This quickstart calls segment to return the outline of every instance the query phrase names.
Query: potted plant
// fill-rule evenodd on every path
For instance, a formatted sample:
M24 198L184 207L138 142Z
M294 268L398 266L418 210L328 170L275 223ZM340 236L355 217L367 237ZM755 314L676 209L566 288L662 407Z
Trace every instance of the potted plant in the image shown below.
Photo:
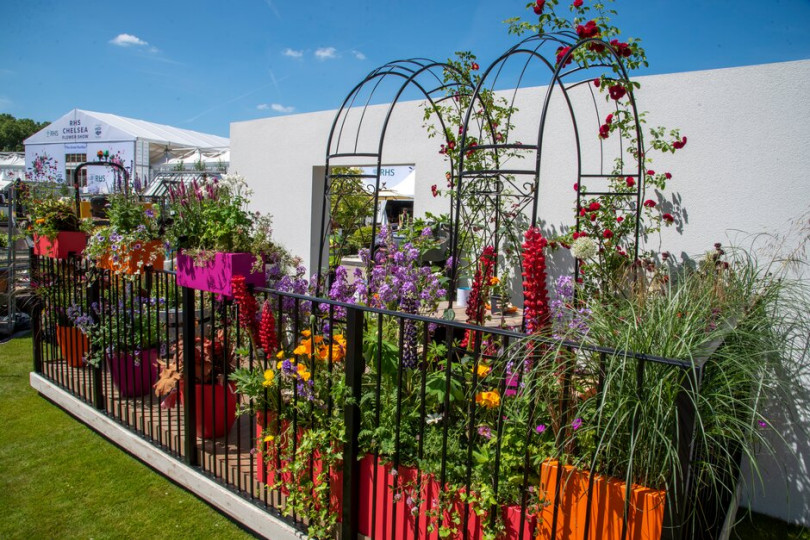
M225 350L225 329L217 329L213 338L199 336L195 338L193 373L195 382L193 390L195 394L196 420L196 437L205 439L222 437L229 432L234 423L237 406L236 384L226 383L227 373L234 365L235 359L232 348ZM183 339L179 339L170 349L167 358L159 360L160 374L154 385L155 395L164 400L162 406L167 409L175 405L178 398L181 404L185 403L185 387L182 370L189 369L185 364Z
M251 193L243 178L233 175L224 175L222 179L210 178L203 183L198 183L196 179L189 185L181 183L169 191L169 205L172 221L168 234L172 246L178 250L177 261L177 284L183 286L232 297L231 280L233 276L245 276L248 285L264 286L266 282L264 271L264 256L278 249L271 239L272 228L269 216L249 212L247 207Z
M115 194L110 197L107 210L109 225L94 229L92 220L85 220L85 227L91 233L85 253L89 257L97 261L98 267L120 274L134 275L139 274L148 266L162 269L164 258L164 246L160 238L159 229L154 210L150 207L146 207L129 194Z
M73 202L66 198L57 198L47 194L41 197L35 194L42 190L34 190L27 192L31 195L27 199L26 208L29 214L30 226L33 235L34 249L34 254L58 259L66 259L69 255L80 256L85 248L87 241L87 234L81 231L80 222L76 214Z

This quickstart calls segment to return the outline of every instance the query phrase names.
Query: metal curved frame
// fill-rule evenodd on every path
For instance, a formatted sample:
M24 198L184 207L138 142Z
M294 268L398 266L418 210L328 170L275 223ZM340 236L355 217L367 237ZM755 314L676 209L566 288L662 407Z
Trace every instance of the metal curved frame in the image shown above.
M450 90L471 91L474 84L452 65L422 58L414 58L390 62L372 71L349 93L336 113L329 135L325 160L325 175L322 205L317 273L316 296L320 293L325 248L329 238L329 227L326 219L333 178L347 176L355 178L374 178L373 205L375 212L379 203L380 171L383 164L383 151L386 133L394 110L405 90L412 86L419 90L429 104L432 114L437 117L445 139L448 127L437 108L437 104L451 97ZM361 130L371 101L383 80L388 77L402 78L402 83L389 103L377 142L376 151L368 152L358 151ZM349 158L376 159L377 171L374 175L355 174L334 176L331 172L333 160ZM347 152L340 151L349 112L354 108L361 92L367 85L371 85L371 90L362 107L351 150ZM462 83L445 83L443 76L445 69L454 72ZM377 230L376 214L372 224L372 237L370 250L373 250ZM448 156L450 160L450 170L453 175L455 168L452 157ZM427 78L425 82L419 80L420 76ZM463 88L463 82L467 84L467 89ZM453 218L451 209L451 224Z
M108 166L117 169L123 173L124 185L125 194L129 195L129 173L126 168L120 164L110 161L94 161L92 162L83 162L76 167L73 172L73 183L77 217L81 220L81 198L79 182L79 174L81 170L89 166Z
M580 211L582 200L582 178L607 178L614 175L604 173L604 154L600 140L600 170L596 173L583 173L580 134L573 103L568 92L579 85L590 83L592 79L580 80L566 86L566 79L583 70L603 67L612 70L618 75L615 80L629 82L629 78L620 56L610 44L597 38L579 39L576 33L568 31L554 33L533 35L513 46L488 66L475 89L473 96L473 104L487 84L490 88L494 88L507 60L517 55L528 55L513 92L510 106L514 104L521 83L532 60L539 60L551 71L552 76L546 91L541 113L536 145L509 142L509 129L502 143L468 146L467 142L468 130L473 113L472 105L468 108L464 120L460 145L454 215L458 218L455 222L451 242L451 255L458 261L460 248L458 244L459 234L464 209L461 204L463 189L471 183L468 179L495 178L501 192L505 176L532 176L523 184L508 181L516 191L518 216L531 204L531 225L536 227L539 200L540 172L545 129L552 94L557 87L565 99L574 132L577 166L577 197L576 201L577 219L576 230L580 229ZM586 195L601 195L636 196L635 219L634 259L638 259L641 203L644 191L644 179L643 162L639 159L635 173L621 176L635 176L637 188L634 192L620 193L593 192ZM500 169L497 157L503 150L532 150L536 152L534 169ZM576 50L595 42L604 46L604 61L564 70ZM465 153L493 149L496 157L496 167L490 170L469 170L465 168ZM626 85L628 101L634 118L638 155L643 156L643 140L637 108L631 85ZM559 63L547 60L539 50L545 45L570 47ZM500 212L500 193L496 193L493 244L498 251L500 240L499 230L503 224ZM451 269L450 288L454 292L458 278L458 264ZM579 262L575 261L574 276L579 272ZM597 111L596 97L591 89L591 97ZM511 119L511 115L507 122L507 129ZM623 154L623 146L618 151Z

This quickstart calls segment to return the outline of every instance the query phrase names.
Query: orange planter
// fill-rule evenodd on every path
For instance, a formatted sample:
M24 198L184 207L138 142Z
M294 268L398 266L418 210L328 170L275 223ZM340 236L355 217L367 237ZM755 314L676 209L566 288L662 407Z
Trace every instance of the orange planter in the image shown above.
M89 350L89 343L88 339L78 328L70 326L63 326L57 325L56 330L57 343L58 343L62 356L68 363L71 367L82 367L84 364L84 357Z
M100 258L96 265L100 268L108 270L116 273L129 275L139 273L145 265L150 265L154 268L163 269L164 255L162 241L155 240L141 244L139 249L137 244L130 245L125 253L119 254L117 258L112 254L106 254ZM154 252L155 254L154 260L151 259Z
M615 479L597 475L593 481L590 511L588 507L588 494L590 475L571 466L564 466L561 478L560 504L557 517L556 538L560 540L579 540L584 538L586 515L590 512L589 538L598 538L604 540L619 540L621 536L625 502L625 483ZM666 497L666 492L654 490L638 486L631 486L627 539L632 540L657 540L661 538ZM551 539L555 495L558 489L557 477L559 464L555 461L549 461L542 464L540 497L549 503L542 509L539 535L536 540Z

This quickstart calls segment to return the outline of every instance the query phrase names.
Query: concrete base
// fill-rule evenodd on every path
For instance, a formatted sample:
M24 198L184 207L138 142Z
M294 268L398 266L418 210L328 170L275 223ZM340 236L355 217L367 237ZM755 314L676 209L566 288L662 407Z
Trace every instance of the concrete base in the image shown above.
M280 540L297 540L307 537L287 523L275 517L194 469L165 454L142 438L123 427L105 415L72 396L37 373L30 373L30 383L32 388L87 425L157 471L193 493L246 527L265 537Z

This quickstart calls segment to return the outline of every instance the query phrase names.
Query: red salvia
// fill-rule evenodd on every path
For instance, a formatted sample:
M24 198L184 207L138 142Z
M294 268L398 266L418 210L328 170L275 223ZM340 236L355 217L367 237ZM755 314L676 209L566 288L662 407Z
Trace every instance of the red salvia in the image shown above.
M263 308L259 326L259 338L261 346L267 357L272 355L278 350L278 342L275 327L276 323L272 308L269 302L265 302Z
M546 283L547 276L544 249L548 244L538 228L532 227L525 234L525 240L522 245L523 251L522 255L523 261L524 315L528 333L532 334L540 332L543 328L547 327L550 321L548 294Z

